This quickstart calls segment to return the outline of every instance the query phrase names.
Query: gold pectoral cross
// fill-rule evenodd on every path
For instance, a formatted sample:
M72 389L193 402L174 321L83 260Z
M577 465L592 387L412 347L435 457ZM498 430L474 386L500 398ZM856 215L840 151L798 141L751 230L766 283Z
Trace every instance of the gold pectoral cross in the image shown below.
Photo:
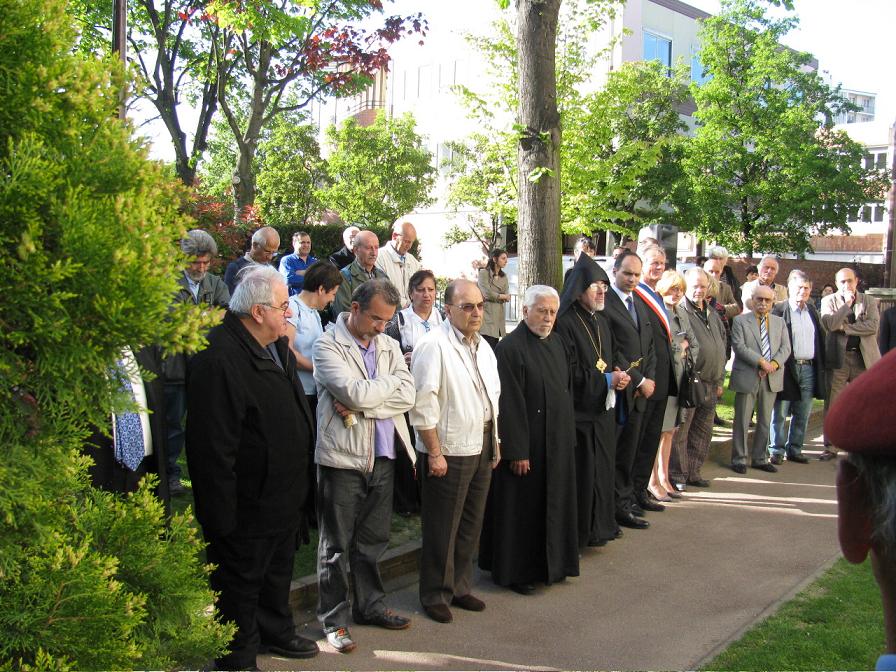
M602 358L598 358L595 364L595 368L601 372L599 373L604 373L607 367L606 363Z

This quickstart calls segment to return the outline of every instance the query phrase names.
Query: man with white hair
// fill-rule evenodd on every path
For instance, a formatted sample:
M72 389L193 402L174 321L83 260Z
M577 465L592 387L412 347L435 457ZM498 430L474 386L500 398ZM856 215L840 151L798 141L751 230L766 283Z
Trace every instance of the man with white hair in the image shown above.
M218 253L216 241L206 231L195 229L187 232L187 236L181 242L181 248L187 259L187 266L177 278L179 289L174 299L174 304L185 303L203 304L224 309L228 304L231 295L219 276L208 273L212 258ZM188 357L186 353L178 353L163 359L164 387L168 448L166 456L168 486L171 496L185 492L180 480L181 470L178 460L184 446L184 417L186 410L186 374Z
M416 229L409 219L399 218L394 223L392 229L391 240L381 247L377 256L375 264L378 269L384 272L386 276L398 290L401 300L400 309L406 308L410 303L408 288L410 277L422 267L420 263L409 251L417 239Z
M757 279L743 284L741 288L742 295L741 299L744 314L752 310L752 296L756 287L761 286L765 286L770 287L773 292L775 305L788 300L788 294L786 286L774 282L776 278L779 270L779 263L777 259L774 255L767 255L763 257L758 266L758 275Z
M296 634L289 597L301 512L308 490L308 463L314 431L310 410L296 372L296 360L284 335L291 312L286 284L278 270L268 265L248 269L235 290L222 323L208 333L209 346L190 361L188 376L187 457L193 486L196 516L207 544L207 561L215 565L210 576L211 588L219 594L217 606L221 620L233 622L237 628L227 654L217 660L217 669L255 669L257 653L263 649L285 657L308 658L318 654L317 644Z
M340 270L350 264L355 260L355 256L352 250L355 236L362 230L358 226L352 225L344 230L342 236L344 244L342 248L332 254L329 258L330 262L334 264Z
M485 603L472 594L472 562L477 550L492 470L499 460L498 423L500 384L495 356L480 334L484 311L484 298L476 283L466 280L453 280L446 289L444 298L448 318L416 343L410 367L415 380L416 402L410 413L410 419L418 434L418 476L422 482L422 541L419 588L420 601L426 614L436 622L447 623L454 620L448 604L470 611L483 611Z
M479 566L492 574L493 581L523 595L533 595L536 583L550 584L579 574L575 466L575 422L566 352L562 337L552 332L559 307L559 296L553 287L535 284L525 291L522 323L497 345L496 354L501 385L500 413L517 421L502 424L499 432L505 451L493 475L481 538Z
M262 265L269 265L279 250L280 242L279 234L273 227L265 226L255 231L252 236L250 249L241 257L228 264L224 276L224 282L232 296L237 285L242 279L241 271L246 267L253 264Z

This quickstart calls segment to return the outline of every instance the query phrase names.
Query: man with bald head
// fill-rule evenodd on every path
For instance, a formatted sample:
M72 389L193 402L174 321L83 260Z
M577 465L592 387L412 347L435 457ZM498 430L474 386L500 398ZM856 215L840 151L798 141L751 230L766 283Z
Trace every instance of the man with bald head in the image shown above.
M479 333L484 315L484 299L476 283L464 280L455 280L446 287L444 299L448 319L421 338L414 347L411 366L416 388L416 400L409 417L418 434L418 475L422 482L422 546L420 564L419 595L425 613L436 622L447 623L454 619L448 605L471 611L483 611L485 602L472 595L472 561L476 555L492 471L500 457L497 422L501 387L494 353Z
M776 295L770 286L758 285L750 297L753 307L752 312L735 317L732 326L732 345L735 356L729 386L735 393L735 414L733 434L731 468L740 475L747 472L747 436L752 412L756 408L756 424L750 451L751 467L771 473L778 469L768 461L768 444L772 408L777 394L784 386L784 364L790 356L791 344L782 318L771 314Z
M742 301L745 313L752 310L751 299L754 289L758 286L766 286L771 288L774 294L774 302L775 304L787 301L788 295L786 286L774 283L779 270L779 264L776 257L772 255L767 255L762 258L758 267L758 279L742 284Z
M841 268L834 277L838 291L823 298L820 311L822 324L829 334L826 344L826 361L829 388L825 411L836 399L846 386L881 358L877 337L880 319L879 304L877 299L857 291L857 277L851 268ZM820 456L821 461L829 460L836 456L838 450L825 435L825 449Z
M235 288L242 278L241 271L249 265L270 265L280 246L280 240L279 233L272 227L266 226L255 231L252 236L250 249L241 257L228 264L224 276L224 282L227 286L230 295L234 294Z
M355 235L352 243L355 260L340 270L344 280L340 285L332 305L331 309L334 320L342 313L350 310L352 296L356 288L369 280L380 278L387 278L385 273L375 266L379 249L379 242L376 234L371 231L360 231Z
M391 240L380 249L375 264L378 269L383 271L399 292L401 299L401 308L405 308L410 305L409 290L409 278L422 267L420 263L409 251L417 239L417 234L414 226L408 219L400 218L393 224Z

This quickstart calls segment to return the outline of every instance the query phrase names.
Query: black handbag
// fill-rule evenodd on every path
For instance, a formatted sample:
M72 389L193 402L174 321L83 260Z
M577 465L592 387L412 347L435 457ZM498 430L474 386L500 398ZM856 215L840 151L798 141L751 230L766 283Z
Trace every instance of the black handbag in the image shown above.
M705 404L707 400L707 389L705 384L700 378L698 373L695 369L689 350L688 351L685 363L684 374L679 388L678 401L679 407L686 408L693 408Z

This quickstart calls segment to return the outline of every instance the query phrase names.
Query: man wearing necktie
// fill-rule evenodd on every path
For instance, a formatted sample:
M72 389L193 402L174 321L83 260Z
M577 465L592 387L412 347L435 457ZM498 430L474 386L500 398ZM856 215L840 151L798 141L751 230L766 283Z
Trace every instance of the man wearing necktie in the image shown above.
M636 254L626 250L614 260L614 280L606 294L603 315L608 319L613 334L614 350L614 364L631 376L631 382L617 401L617 444L615 462L615 510L617 523L622 526L637 529L644 529L650 526L643 518L644 510L635 497L633 473L647 401L653 396L656 385L656 360L651 313L643 301L635 298L633 293L640 280L643 268L642 259Z
M770 314L775 298L774 291L769 286L759 285L752 292L752 312L735 317L732 324L732 346L735 356L729 386L736 394L731 467L738 474L746 474L747 438L750 418L755 406L756 412L756 423L750 453L752 467L770 473L776 472L777 468L768 462L768 442L771 419L771 412L777 393L783 389L784 379L783 365L791 354L791 344L786 332L783 318Z

